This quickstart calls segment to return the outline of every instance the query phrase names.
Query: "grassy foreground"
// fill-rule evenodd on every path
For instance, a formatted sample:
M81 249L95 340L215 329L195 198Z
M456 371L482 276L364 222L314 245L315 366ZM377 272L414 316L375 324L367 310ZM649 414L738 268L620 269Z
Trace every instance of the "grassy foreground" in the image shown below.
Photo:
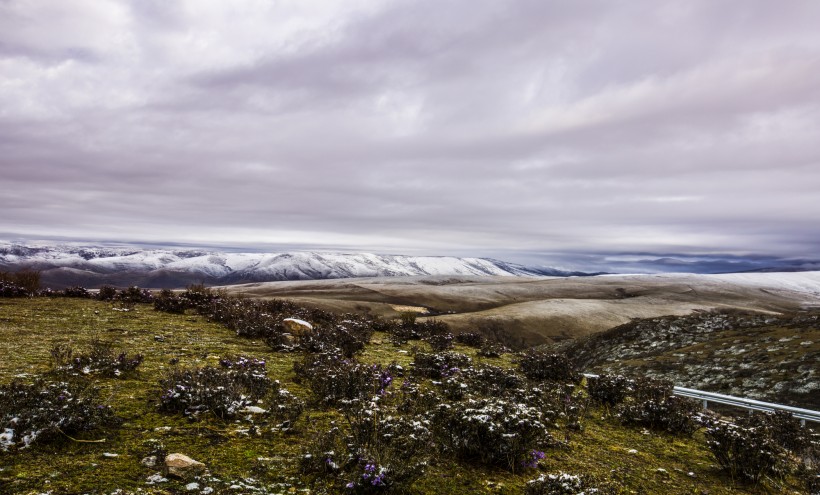
M337 417L337 413L309 408L289 432L274 431L257 422L258 430L242 419L226 422L214 417L192 422L179 415L158 413L157 408L159 395L158 380L173 367L216 365L220 357L239 354L265 358L269 375L293 393L307 399L308 391L294 380L293 363L300 355L273 352L262 342L235 336L232 332L195 314L175 315L154 311L150 305L138 305L128 312L105 302L84 299L26 298L0 300L0 383L7 383L16 377L25 380L51 370L50 351L56 343L68 343L81 350L95 339L107 340L130 353L143 353L145 360L136 373L124 379L94 378L109 405L124 422L120 427L61 438L17 451L0 452L0 494L49 493L53 494L106 493L200 493L209 486L216 493L337 493L330 481L300 472L299 459L313 437ZM765 485L747 486L734 482L718 469L699 432L690 437L652 433L620 425L603 411L592 407L582 421L584 431L568 433L568 446L547 451L539 467L516 473L436 458L423 477L408 490L413 494L522 493L525 483L543 471L585 474L617 482L624 493L711 494L748 493L804 493L790 480L768 481ZM189 491L179 479L148 485L151 475L162 474L161 467L147 467L140 462L161 444L167 452L180 452L206 464L211 476L198 481L198 489ZM409 368L412 345L426 346L418 342L396 347L378 332L359 359L363 363L398 363ZM456 350L474 357L474 361L512 367L510 360L477 357L474 349L457 345Z

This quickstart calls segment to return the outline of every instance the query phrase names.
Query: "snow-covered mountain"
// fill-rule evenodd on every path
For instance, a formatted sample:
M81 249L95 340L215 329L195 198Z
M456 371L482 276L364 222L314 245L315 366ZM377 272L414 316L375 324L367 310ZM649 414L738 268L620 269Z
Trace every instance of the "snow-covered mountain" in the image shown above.
M95 286L103 284L123 285L137 285L147 287L183 287L191 283L228 284L251 282L366 277L437 275L521 276L564 276L585 274L546 268L533 268L491 259L475 258L381 255L365 253L349 254L309 252L274 253L237 253L184 250L92 247L86 246L62 245L31 246L0 242L0 270L12 271L23 268L40 270L44 285L56 288L73 285Z

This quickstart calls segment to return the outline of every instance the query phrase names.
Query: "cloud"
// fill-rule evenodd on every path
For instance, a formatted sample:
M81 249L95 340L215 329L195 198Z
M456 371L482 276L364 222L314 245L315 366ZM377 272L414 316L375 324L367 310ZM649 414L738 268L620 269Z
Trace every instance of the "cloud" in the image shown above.
M0 2L0 188L0 230L20 235L244 245L269 243L409 253L522 256L543 252L624 252L726 253L804 256L815 253L820 235L814 212L820 211L820 151L815 144L820 127L820 7L813 1L796 1L786 7L762 1L696 2L512 1L409 1L157 2L108 0L89 2Z

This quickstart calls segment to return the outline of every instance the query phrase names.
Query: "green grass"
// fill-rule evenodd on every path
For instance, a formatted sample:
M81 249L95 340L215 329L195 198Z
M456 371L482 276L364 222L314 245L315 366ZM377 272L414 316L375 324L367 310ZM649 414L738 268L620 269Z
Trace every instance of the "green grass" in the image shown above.
M0 494L50 493L55 494L110 493L119 488L127 492L184 493L184 482L174 480L155 486L146 485L146 478L160 469L144 467L140 462L158 441L170 452L181 452L207 464L211 475L227 482L252 477L258 486L268 486L270 493L335 493L331 481L300 474L298 461L313 436L339 415L328 411L309 410L298 420L293 433L274 432L262 425L260 435L248 434L249 422L226 422L212 417L193 423L179 416L157 413L158 381L174 357L180 361L176 366L198 366L217 363L220 356L242 354L267 358L269 375L295 394L307 399L310 391L295 382L292 364L298 355L273 353L262 342L236 337L231 331L195 315L173 315L156 312L148 305L139 305L131 312L116 311L112 304L80 299L0 299L0 383L8 383L15 377L26 379L51 370L49 350L57 343L70 341L75 349L82 350L94 339L109 340L128 352L144 354L145 360L138 372L126 379L96 379L107 402L124 421L123 426L37 444L21 451L0 453ZM591 409L583 421L584 431L570 433L568 447L549 451L542 463L545 472L563 471L617 481L625 493L712 494L749 493L801 493L790 481L753 488L731 482L715 465L699 433L691 438L662 435L620 426L602 410ZM429 467L427 474L410 489L411 494L522 493L525 482L539 474L536 468L517 474L457 462L449 459L436 459ZM387 364L394 361L407 368L411 361L411 348L417 341L396 348L385 335L378 333L359 359L364 362ZM457 346L458 351L472 355L476 361L511 367L509 355L496 359L477 358L473 349ZM119 454L115 458L103 457L105 452ZM104 439L102 443L77 442ZM564 438L561 429L555 435Z

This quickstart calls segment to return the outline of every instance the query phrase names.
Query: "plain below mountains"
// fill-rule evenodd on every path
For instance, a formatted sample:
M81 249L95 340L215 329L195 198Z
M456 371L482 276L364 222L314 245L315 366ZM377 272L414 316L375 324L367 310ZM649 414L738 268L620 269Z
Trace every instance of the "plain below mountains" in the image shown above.
M193 283L218 285L273 281L332 279L360 277L431 276L566 276L587 274L542 267L535 268L486 258L431 257L394 255L322 253L316 252L268 253L234 253L182 250L111 248L58 245L48 246L30 246L0 242L0 271L15 271L26 268L41 271L42 285L57 289L75 285L95 287L105 284L159 288L181 288Z

